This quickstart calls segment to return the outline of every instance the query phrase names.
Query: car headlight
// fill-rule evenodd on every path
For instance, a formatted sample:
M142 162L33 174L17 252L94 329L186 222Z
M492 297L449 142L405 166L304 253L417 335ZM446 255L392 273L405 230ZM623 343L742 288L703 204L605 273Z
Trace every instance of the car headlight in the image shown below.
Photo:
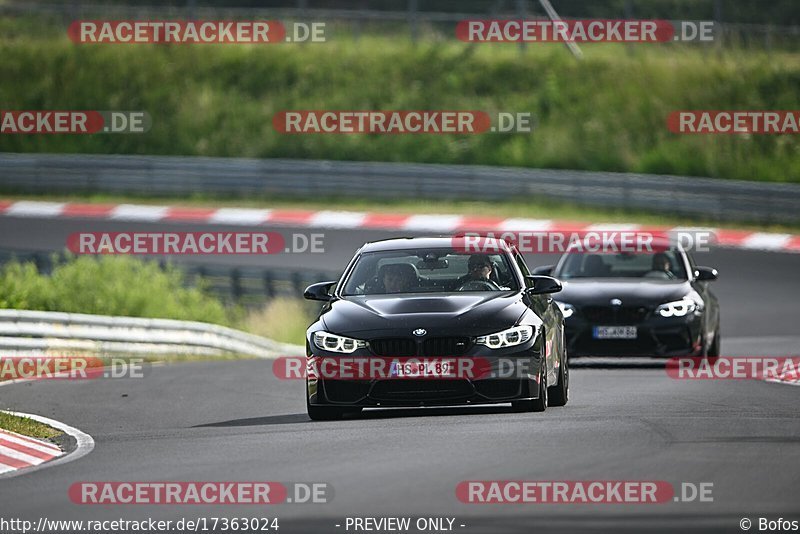
M331 352L345 353L349 354L360 348L367 348L367 341L359 340L338 335L323 331L318 331L313 334L314 344L320 349Z
M698 309L697 304L692 300L688 298L685 298L680 300L662 304L656 308L656 313L663 317L682 317Z
M476 344L484 345L492 349L497 349L519 345L525 343L531 339L535 332L534 326L516 326L506 330L492 334L476 337Z
M554 301L557 305L561 311L563 316L565 319L570 317L574 314L575 310L574 306L570 304L558 301Z

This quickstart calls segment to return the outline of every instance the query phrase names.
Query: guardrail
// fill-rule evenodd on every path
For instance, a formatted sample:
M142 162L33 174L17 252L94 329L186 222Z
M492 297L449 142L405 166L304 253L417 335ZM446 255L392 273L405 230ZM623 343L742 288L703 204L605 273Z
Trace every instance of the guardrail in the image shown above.
M172 354L214 356L237 354L265 358L272 358L282 355L304 355L303 347L285 344L222 326L199 322L36 311L0 309L0 349L4 355L42 354L50 351L107 354Z
M303 160L148 156L64 155L0 153L0 191L32 194L55 193L73 194L78 192L179 197L199 194L235 197L272 196L325 199L330 197L384 199L411 198L482 200L538 198L593 206L641 210L683 215L718 221L749 221L763 223L794 223L800 221L800 185L677 176L480 166Z
M468 3L460 0L432 5L414 0L396 0L392 2L369 3L364 1L345 2L336 8L309 5L307 0L274 0L262 6L238 7L221 3L217 5L197 5L196 0L187 0L183 5L127 3L101 3L78 1L55 3L48 2L14 1L0 3L0 14L13 15L44 14L61 17L67 20L93 18L182 18L195 19L278 18L286 20L330 21L340 24L350 24L352 35L359 37L365 24L378 25L382 29L397 27L408 32L414 41L424 32L454 38L453 25L461 20L491 18L543 18L544 14L538 2L525 0ZM731 43L749 46L758 45L768 49L783 43L789 46L795 45L800 37L800 27L793 25L754 23L748 18L739 17L739 21L723 21L722 3L709 1L707 10L701 12L713 13L717 30L715 46ZM576 12L575 6L562 12L567 6L559 6L559 11L563 18L635 18L636 7L628 0L621 10L617 2L602 8L595 4L589 16L583 9ZM684 13L670 4L660 16L648 16L643 18L671 19Z

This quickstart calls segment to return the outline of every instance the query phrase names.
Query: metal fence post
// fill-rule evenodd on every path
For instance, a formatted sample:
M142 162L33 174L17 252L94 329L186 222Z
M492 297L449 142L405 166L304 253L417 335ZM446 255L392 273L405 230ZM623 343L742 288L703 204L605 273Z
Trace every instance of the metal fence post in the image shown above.
M408 14L412 42L416 43L418 39L418 0L409 0L408 4L409 16Z
M303 289L302 281L300 277L300 273L293 271L291 277L292 281L292 285L294 289L295 296L302 294L304 287Z
M273 277L271 271L265 271L263 278L265 293L267 297L272 298L275 296L274 282Z
M237 302L241 300L243 293L241 282L241 272L238 268L234 268L231 272L230 278L231 282L231 293L233 300Z

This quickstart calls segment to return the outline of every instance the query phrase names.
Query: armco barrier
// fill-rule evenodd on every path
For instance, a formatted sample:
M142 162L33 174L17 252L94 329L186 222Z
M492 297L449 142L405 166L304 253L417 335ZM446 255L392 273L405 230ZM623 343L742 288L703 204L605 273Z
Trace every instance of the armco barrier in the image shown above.
M0 153L0 191L32 194L81 192L183 197L200 193L230 197L275 196L323 200L328 197L383 199L407 198L489 200L532 198L573 202L592 206L632 209L683 215L716 221L749 221L763 223L794 223L800 220L800 185L675 176L481 166L267 159L215 158L155 156L53 155Z
M0 309L0 351L5 356L32 353L46 353L50 351L76 351L103 354L128 353L214 355L238 354L264 358L271 358L283 355L302 355L304 351L302 347L278 342L229 328L201 322L138 318L21 310Z
M79 0L55 2L35 2L28 0L6 0L0 3L0 15L44 15L57 16L69 21L88 18L105 19L236 19L240 18L315 21L327 21L337 24L337 36L341 36L343 28L357 38L364 30L363 25L368 24L384 29L407 30L414 41L424 34L435 33L442 37L454 37L453 27L460 20L494 18L543 18L539 2L488 2L484 0L441 2L421 2L417 0L394 0L379 2L353 1L340 3L338 8L325 8L311 5L307 0L274 0L264 3L269 5L249 7L236 7L237 1L198 2L194 0L166 3L150 2L146 5L130 0L126 2L95 2ZM733 19L728 9L723 9L723 2L715 1L713 11L718 29L716 45L757 46L769 49L782 43L790 45L796 43L799 35L798 26L778 24L753 23L749 18L742 23L733 8ZM581 14L579 18L630 18L629 12L637 12L636 2L627 0L624 9L619 2L606 2L606 6L595 6L591 15ZM668 18L681 15L671 4L664 3L663 15L649 18ZM648 0L637 0L641 3L653 3ZM767 15L766 20L775 20ZM712 10L709 1L707 9Z

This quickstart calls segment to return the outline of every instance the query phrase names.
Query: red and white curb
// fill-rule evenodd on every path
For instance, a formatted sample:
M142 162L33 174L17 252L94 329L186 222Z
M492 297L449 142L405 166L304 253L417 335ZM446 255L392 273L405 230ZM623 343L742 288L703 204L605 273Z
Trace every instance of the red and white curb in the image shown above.
M783 384L795 386L800 386L800 376L796 373L787 373L773 378L769 378L765 380L767 382Z
M0 215L49 219L58 218L74 218L137 222L187 222L214 225L238 225L245 226L274 225L337 229L377 229L394 231L450 233L461 231L549 231L572 232L599 230L619 230L632 231L643 229L654 231L705 230L713 232L716 236L718 246L784 252L800 252L800 235L729 229L652 226L613 223L603 224L544 219L481 217L439 214L393 214L370 212L232 208L204 208L126 204L93 204L34 201L0 201Z
M76 447L73 451L66 453L56 445L51 443L4 430L0 430L0 478L9 478L15 476L77 460L92 451L94 447L94 441L92 437L77 429L55 420L38 415L5 411L12 415L28 418L47 425L73 437L76 441Z
M4 473L35 466L63 455L64 453L59 447L51 443L12 432L0 429L0 473Z

